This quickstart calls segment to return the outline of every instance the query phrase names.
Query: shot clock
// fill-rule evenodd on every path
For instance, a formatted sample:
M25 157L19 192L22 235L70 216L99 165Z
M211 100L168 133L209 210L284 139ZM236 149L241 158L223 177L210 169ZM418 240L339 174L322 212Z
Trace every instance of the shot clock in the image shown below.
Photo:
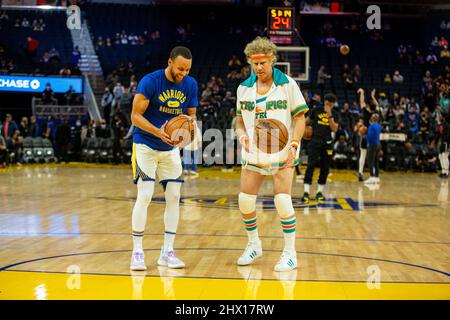
M267 21L268 19L268 26L267 28L269 36L292 36L294 31L295 12L293 7L269 7L268 10Z

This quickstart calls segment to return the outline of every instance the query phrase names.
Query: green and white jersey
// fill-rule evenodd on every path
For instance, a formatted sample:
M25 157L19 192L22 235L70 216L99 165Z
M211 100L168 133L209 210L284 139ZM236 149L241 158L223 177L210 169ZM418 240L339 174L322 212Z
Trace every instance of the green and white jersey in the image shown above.
M252 142L249 154L242 148L242 159L244 164L248 163L252 165L264 168L276 168L283 165L288 155L289 143L292 139L294 124L292 120L297 115L308 111L308 107L298 85L293 79L274 67L273 74L274 82L271 88L265 93L257 93L257 76L254 74L240 84L237 90L237 115L242 116L247 134ZM285 148L279 152L271 154L267 154L257 149L254 145L254 129L256 119L276 119L282 122L286 127L289 133L289 140Z

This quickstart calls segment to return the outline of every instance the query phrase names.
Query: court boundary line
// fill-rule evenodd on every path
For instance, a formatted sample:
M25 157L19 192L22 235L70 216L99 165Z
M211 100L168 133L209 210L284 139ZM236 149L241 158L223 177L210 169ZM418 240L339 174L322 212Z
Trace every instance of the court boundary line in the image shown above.
M399 261L376 258L364 257L359 256L347 255L328 253L297 251L297 253L304 254L319 255L339 257L358 259L369 260L390 263L403 265L411 267L418 268L437 273L441 274L450 278L450 273L436 269L424 266ZM11 264L0 268L0 272L4 271L16 266L34 262L39 261L46 260L69 257L74 256L89 255L98 254L113 253L132 252L132 250L111 250L107 251L88 252L69 254L45 257L27 260ZM178 251L189 250L212 250L219 251L217 250L226 251L242 251L242 248L177 248ZM160 247L156 249L144 249L144 251L160 251ZM264 252L279 252L279 250L269 249Z
M246 281L250 280L255 281L268 281L291 282L313 282L336 283L355 283L360 284L367 283L367 280L360 280L356 281L350 280L328 280L312 279L292 280L288 279L284 280L273 278L274 279L266 278L244 278L222 277L215 277L207 276L203 277L199 276L170 275L170 276L159 275L133 274L125 274L97 273L93 272L79 273L71 273L59 271L26 270L4 270L0 272L23 272L30 273L53 274L58 274L71 276L76 275L110 276L131 277L158 278L174 278L189 279L226 280L231 280ZM379 284L409 284L450 285L450 282L418 282L396 281L380 281ZM135 271L135 273L140 272L144 273L146 271ZM253 268L250 265L249 268Z
M320 240L343 241L377 242L400 243L434 244L446 245L450 245L450 242L419 241L411 240L385 240L369 239L347 238L321 237L296 237L296 239L305 240ZM38 237L39 236L84 236L107 235L128 236L132 235L129 233L113 233L103 233L87 232L75 233L65 232L67 233L59 232L36 233L18 232L17 233L11 232L0 232L0 238L2 235L11 236L22 236L20 235L34 236ZM199 237L197 236L214 237L249 237L246 235L228 234L197 234L177 233L177 236L192 236ZM278 239L283 239L283 236L266 236L260 235L259 238L265 238L269 239L273 238ZM163 233L144 233L144 235L151 236L156 236L163 235Z

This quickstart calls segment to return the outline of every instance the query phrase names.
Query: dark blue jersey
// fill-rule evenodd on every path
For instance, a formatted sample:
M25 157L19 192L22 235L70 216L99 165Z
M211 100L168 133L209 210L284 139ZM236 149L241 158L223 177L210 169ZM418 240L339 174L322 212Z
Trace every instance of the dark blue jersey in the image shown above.
M181 83L175 83L171 82L166 78L164 69L148 74L142 78L138 85L136 93L142 94L149 100L149 104L143 115L145 119L155 126L159 128L167 121L181 114L185 113L187 108L194 108L198 107L198 86L196 80L190 76L186 76ZM153 149L163 151L171 150L175 148L165 143L159 138L135 126L133 134L133 142L146 145Z

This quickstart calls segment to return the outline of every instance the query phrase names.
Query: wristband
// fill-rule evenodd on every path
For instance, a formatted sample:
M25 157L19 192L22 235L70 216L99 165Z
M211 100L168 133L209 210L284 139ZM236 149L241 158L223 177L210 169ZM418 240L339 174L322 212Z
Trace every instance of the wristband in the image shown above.
M297 139L293 139L290 144L290 146L296 148L294 149L298 149L299 145L299 142L301 142Z
M243 137L249 137L245 134L244 134L240 136L239 141L240 144L243 145L242 141Z

